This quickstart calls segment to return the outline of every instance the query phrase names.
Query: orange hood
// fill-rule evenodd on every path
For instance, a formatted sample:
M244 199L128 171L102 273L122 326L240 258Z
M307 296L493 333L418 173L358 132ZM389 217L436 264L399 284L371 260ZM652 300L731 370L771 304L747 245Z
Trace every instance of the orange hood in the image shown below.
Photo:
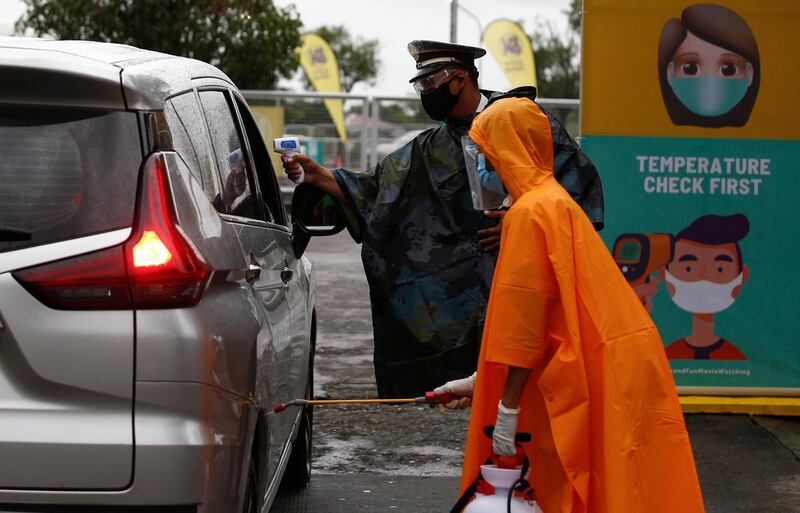
M549 120L533 101L526 98L508 98L494 102L474 119L469 135L479 147L497 172L513 199L517 200L553 175L553 146Z

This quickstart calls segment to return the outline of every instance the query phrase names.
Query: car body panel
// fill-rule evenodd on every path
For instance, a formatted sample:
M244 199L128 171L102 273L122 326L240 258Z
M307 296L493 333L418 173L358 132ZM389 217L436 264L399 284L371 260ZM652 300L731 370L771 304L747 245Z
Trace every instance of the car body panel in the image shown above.
M134 478L126 489L115 491L72 491L68 492L49 490L0 490L0 504L67 504L131 506L136 505L198 505L198 513L236 511L237 498L232 477L238 483L236 470L245 454L241 449L242 444L249 444L247 433L252 432L257 414L251 405L236 396L215 387L194 383L150 382L138 382L136 386L135 419L136 442Z
M14 80L5 81L1 90L0 103L43 105L65 105L79 107L93 107L120 110L125 109L124 99L120 86L120 71L118 67L100 62L84 57L69 55L47 49L12 46L15 38L0 38L0 51L2 55L0 62L0 76L13 76ZM59 83L59 89L52 88L53 83Z
M199 77L216 79L227 87L234 87L229 78L218 69L205 63L192 59L171 57L167 59L132 61L120 64L124 70L121 76L128 108L136 110L160 110L168 97L193 87L193 81Z
M167 97L190 88L192 79L198 77L215 77L234 87L230 79L217 68L197 60L141 49L126 45L83 41L61 41L19 37L0 37L1 56L0 69L5 77L13 70L19 78L3 84L0 103L59 105L137 110L161 110ZM60 83L58 89L51 87L54 82Z
M132 311L65 311L49 309L32 297L9 273L0 275L0 307L6 327L0 331L0 475L0 488L114 489L126 487L130 482L133 463L133 385L134 321Z

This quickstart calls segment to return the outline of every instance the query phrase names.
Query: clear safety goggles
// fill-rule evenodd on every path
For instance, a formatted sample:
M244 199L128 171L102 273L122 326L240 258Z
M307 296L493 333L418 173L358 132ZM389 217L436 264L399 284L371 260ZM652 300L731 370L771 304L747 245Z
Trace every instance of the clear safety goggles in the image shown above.
M431 74L421 78L413 83L413 86L418 95L429 92L443 84L448 82L458 76L462 76L465 74L464 70L450 67L435 72Z

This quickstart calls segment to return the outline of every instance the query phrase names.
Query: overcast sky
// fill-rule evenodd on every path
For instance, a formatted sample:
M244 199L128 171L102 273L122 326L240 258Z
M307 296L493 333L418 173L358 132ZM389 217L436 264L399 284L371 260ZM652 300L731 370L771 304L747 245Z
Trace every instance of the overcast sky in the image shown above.
M414 39L450 40L450 4L445 0L275 0L276 4L284 6L294 3L307 31L323 25L345 25L354 36L380 40L379 53L382 65L377 84L371 88L356 86L355 92L368 92L373 94L404 95L413 94L407 80L413 73L413 62L406 49L407 43ZM521 21L528 33L539 23L551 22L558 31L566 30L566 17L563 13L569 6L569 0L459 0L461 10L458 18L457 43L479 46L481 29L494 19L505 18ZM504 90L509 86L492 57L488 54L483 59L481 85L489 89ZM22 0L0 0L0 35L9 33L15 21L25 11ZM469 15L465 10L471 12L478 20Z

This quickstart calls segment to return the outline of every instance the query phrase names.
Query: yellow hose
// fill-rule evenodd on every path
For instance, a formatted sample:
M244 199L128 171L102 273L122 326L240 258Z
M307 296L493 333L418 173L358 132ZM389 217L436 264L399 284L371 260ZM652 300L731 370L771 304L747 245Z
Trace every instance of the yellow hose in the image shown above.
M335 400L307 400L305 404L314 405L350 404L404 404L418 402L413 398L408 399L357 399Z

